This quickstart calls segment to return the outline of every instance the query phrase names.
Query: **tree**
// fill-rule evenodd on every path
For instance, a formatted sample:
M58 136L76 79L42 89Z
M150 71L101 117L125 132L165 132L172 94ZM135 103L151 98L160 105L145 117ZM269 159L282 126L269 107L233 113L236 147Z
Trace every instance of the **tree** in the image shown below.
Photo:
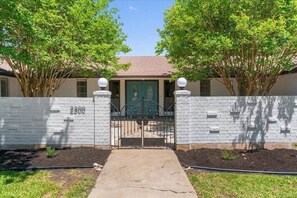
M281 73L290 71L295 67L294 60L297 56L297 0L188 0L176 0L175 4L165 12L165 22L164 29L159 31L162 40L157 44L156 51L159 54L165 52L166 56L173 65L179 71L174 75L178 76L182 75L191 80L198 80L211 77L220 77L218 80L225 86L230 95L266 95L276 82Z
M84 75L87 77L98 73L102 76L109 77L118 70L127 68L128 64L119 64L116 55L120 52L126 53L131 49L123 43L126 37L120 28L122 24L118 22L117 10L108 8L110 0L102 0L98 1L88 0L38 0L34 1L30 0L0 0L0 58L5 60L11 67L21 87L24 96L52 96L55 90L59 88L66 78L70 76Z

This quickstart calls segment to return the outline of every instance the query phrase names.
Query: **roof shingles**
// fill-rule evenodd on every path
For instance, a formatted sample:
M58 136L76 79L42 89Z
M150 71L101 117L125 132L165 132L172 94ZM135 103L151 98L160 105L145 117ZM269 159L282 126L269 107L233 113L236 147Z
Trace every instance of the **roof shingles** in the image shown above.
M115 77L169 77L175 70L168 62L165 56L122 56L120 57L119 58L119 63L125 64L130 63L132 63L131 64L130 68L126 71L120 70L122 71L118 71ZM10 66L4 61L0 61L0 68L4 71L13 73L12 72Z
M123 56L119 58L119 62L123 64L130 63L132 63L131 64L130 68L126 71L121 71L117 72L116 77L141 77L139 76L146 77L167 77L171 75L175 70L168 62L165 56Z

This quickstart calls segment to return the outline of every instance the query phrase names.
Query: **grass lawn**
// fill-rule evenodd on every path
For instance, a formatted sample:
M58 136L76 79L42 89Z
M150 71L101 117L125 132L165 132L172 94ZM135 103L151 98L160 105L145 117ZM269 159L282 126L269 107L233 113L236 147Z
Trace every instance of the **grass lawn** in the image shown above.
M70 198L80 198L87 197L89 193L89 190L92 189L95 184L95 180L91 177L87 176L80 181L75 183L69 190L66 194L65 197Z
M250 198L269 197L297 197L297 176L283 176L252 174L243 174L225 173L203 172L198 172L194 171L194 172L188 174L190 180L199 196L207 198L222 197L246 197Z
M92 177L88 175L80 174L84 176L76 178L70 176L77 172L72 170L63 171L63 176L60 172L57 177L56 172L52 171L40 171L26 172L4 171L0 171L0 197L3 198L15 198L20 197L20 198L55 197L73 197L77 198L82 197L87 197L88 193L95 183L96 177ZM65 180L65 175L69 178L74 180L70 182Z

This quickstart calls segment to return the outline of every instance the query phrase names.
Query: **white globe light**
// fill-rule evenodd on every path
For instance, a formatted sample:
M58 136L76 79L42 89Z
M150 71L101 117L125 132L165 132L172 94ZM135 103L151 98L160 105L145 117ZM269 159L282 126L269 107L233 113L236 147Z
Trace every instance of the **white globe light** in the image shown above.
M98 83L99 87L103 90L107 87L108 83L108 80L105 78L99 78Z
M184 78L182 77L177 80L177 84L180 89L184 89L187 84L187 80Z

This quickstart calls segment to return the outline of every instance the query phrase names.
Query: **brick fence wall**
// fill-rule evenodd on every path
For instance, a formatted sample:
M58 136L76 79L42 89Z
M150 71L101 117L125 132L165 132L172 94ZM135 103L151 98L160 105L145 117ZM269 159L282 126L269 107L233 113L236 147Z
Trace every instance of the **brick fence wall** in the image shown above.
M14 98L12 97L0 99L0 149L10 148L37 147L44 147L45 145L72 146L93 146L104 147L110 145L110 123L109 119L110 107L110 92L106 91L99 91L94 93L94 98L20 98Z
M189 91L182 90L176 92L176 121L177 145L179 148L186 149L206 147L217 148L241 148L248 149L261 147L262 148L293 148L297 142L297 98L293 96L278 96L256 97L191 97Z
M191 93L186 90L175 91L175 116L176 142L177 148L187 149L204 147L219 148L243 148L247 149L260 147L273 148L285 147L286 148L293 148L297 142L297 98L293 96L244 97L191 97ZM111 93L108 91L96 91L93 98L0 98L0 149L12 148L35 147L43 147L47 145L64 146L83 146L110 147L110 97Z

